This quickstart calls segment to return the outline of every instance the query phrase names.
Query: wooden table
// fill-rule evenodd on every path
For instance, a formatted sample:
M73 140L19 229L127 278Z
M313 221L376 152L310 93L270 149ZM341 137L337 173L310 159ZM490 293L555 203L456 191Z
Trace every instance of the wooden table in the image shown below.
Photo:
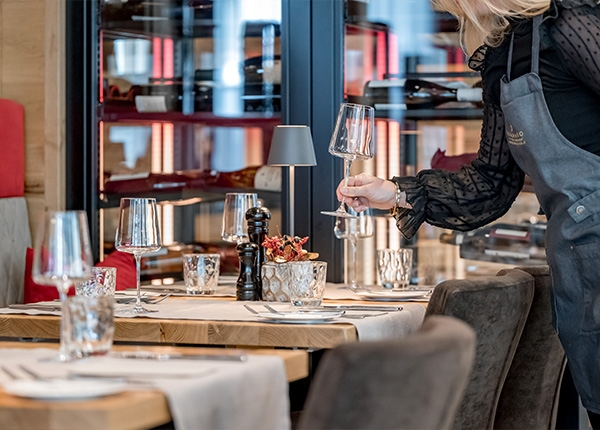
M170 319L136 318L120 318L115 318L115 342L124 342L170 344L269 347L328 348L344 343L357 340L357 333L353 324L317 324L313 325L279 324L271 324L243 321L174 320ZM12 338L59 339L60 327L60 317L51 315L0 314L0 337Z
M5 429L34 429L55 430L80 429L117 430L150 428L171 422L171 416L165 395L159 391L129 391L93 400L61 402L30 400L9 395L0 390L0 428ZM284 361L288 382L299 380L308 375L308 352L299 350L249 349L247 354L268 354L280 356ZM142 350L150 350L163 353L175 352L188 353L198 353L198 347L187 347L144 346ZM57 344L18 342L0 342L0 348L12 347L16 348L57 347ZM228 349L218 348L202 348L202 352L222 354ZM130 351L140 348L129 346L114 346L114 349Z

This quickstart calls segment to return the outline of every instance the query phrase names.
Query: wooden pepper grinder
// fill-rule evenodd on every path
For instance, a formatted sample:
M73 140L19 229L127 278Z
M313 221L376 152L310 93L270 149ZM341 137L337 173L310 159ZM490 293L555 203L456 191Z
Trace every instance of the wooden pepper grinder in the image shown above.
M254 207L249 209L248 209L245 215L247 222L249 241L258 245L259 249L255 265L255 269L257 280L258 300L262 299L262 265L266 259L265 248L261 245L268 234L269 221L271 217L271 213L269 209L265 207Z
M236 284L236 300L240 300L251 301L260 300L260 293L258 289L258 280L256 274L256 262L259 251L259 246L252 242L241 242L236 247L239 257L239 275Z

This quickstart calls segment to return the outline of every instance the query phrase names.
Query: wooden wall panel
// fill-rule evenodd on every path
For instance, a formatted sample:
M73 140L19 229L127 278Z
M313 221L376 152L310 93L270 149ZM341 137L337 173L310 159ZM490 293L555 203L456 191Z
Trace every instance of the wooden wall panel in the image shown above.
M64 0L0 0L0 97L15 100L25 107L25 156L26 160L25 195L28 206L31 231L34 237L37 220L46 209L62 209L64 205L64 28Z

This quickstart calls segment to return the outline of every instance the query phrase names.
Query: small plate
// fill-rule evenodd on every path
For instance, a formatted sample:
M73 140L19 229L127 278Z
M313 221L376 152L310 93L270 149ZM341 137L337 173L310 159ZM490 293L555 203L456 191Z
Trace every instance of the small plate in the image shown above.
M126 383L115 381L104 381L96 380L92 382L88 380L24 380L11 381L4 384L3 388L6 393L22 397L45 400L67 400L96 398L118 393L124 391L126 387Z
M404 290L400 291L396 290L379 290L375 291L357 291L356 294L362 297L370 299L381 300L403 300L420 298L424 298L428 294L430 290Z
M338 318L344 315L344 311L335 312L329 311L320 312L315 310L316 311L307 311L283 312L279 314L268 312L261 312L256 315L258 316L267 319L273 322L279 322L301 324L305 324L318 323Z

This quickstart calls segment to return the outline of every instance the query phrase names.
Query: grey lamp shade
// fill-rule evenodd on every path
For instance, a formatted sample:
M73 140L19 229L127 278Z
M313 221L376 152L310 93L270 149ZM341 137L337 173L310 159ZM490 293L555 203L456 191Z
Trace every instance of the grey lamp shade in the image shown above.
M316 165L316 161L312 139L309 126L304 125L277 125L274 130L267 165L292 166L312 166Z

